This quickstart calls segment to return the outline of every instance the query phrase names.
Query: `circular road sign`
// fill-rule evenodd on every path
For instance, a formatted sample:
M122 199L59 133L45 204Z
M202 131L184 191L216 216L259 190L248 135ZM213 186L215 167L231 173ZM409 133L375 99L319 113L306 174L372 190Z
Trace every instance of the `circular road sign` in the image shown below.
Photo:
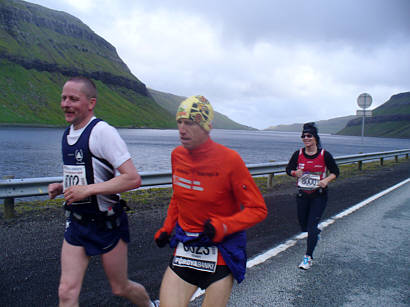
M357 99L358 106L362 108L368 108L372 103L372 98L369 94L365 93L363 93L359 95Z

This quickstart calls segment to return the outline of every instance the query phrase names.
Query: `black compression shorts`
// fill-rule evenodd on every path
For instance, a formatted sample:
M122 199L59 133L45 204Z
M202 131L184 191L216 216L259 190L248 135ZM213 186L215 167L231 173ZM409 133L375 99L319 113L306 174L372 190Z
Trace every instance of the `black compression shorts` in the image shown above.
M216 269L214 273L197 270L191 268L175 266L172 264L173 258L172 256L169 266L180 278L189 283L199 287L204 290L205 289L215 282L222 279L227 276L232 274L227 265L217 265Z

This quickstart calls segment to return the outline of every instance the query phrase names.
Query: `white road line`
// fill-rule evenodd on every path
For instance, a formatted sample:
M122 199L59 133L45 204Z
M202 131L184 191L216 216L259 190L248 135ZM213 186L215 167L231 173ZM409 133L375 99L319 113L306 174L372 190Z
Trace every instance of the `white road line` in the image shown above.
M405 180L381 192L376 194L353 206L339 213L325 221L321 222L318 227L321 229L323 229L334 223L338 219L342 218L354 212L375 200L385 195L407 183L410 182L410 178ZM284 251L296 244L298 240L304 239L308 236L306 232L302 232L283 243L273 248L266 251L262 254L258 255L251 259L247 260L247 268L250 268L256 265L260 264ZM191 298L191 302L198 297L205 293L205 291L198 289Z
M342 218L354 212L375 200L383 196L405 184L409 182L410 178L405 180L379 193L374 195L359 203L324 221L320 223L318 227L321 229L323 229L332 224L338 219ZM303 232L299 234L288 240L284 243L277 246L247 261L247 268L249 268L264 262L270 258L275 256L281 252L296 244L297 240L303 239L307 237L307 232Z

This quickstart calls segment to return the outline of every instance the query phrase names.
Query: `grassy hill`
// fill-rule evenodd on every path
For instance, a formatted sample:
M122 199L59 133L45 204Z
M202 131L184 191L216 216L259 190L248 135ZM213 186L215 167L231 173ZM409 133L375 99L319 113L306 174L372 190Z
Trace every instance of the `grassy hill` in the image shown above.
M175 116L179 104L188 97L179 96L154 90L148 88L148 90L151 95L158 104ZM220 113L215 111L213 123L213 128L218 129L244 130L256 130L256 129L237 123L230 119L226 116Z
M365 136L403 138L410 138L410 92L404 92L393 96L384 104L373 110L373 116L365 118ZM350 116L340 117L327 120L321 120L316 122L319 129L319 133L325 133L345 135L350 135L361 136L362 118L357 116ZM278 131L300 132L304 123L294 123L296 124L272 126L264 130Z
M315 122L319 130L319 133L325 133L334 134L341 130L351 119L356 117L352 115L353 116L348 116L335 118L327 120L322 120ZM298 132L302 132L303 123L295 123L290 125L284 125L272 126L264 130L277 131Z
M66 124L60 106L61 87L68 77L58 72L51 72L28 69L4 59L0 59L0 87L2 95L0 97L0 123L11 125L61 126ZM113 125L121 127L154 127L171 128L175 127L175 121L170 114L149 99L130 89L116 85L105 83L100 80L95 80L98 90L98 100L95 114Z
M373 117L365 117L365 136L404 138L410 138L410 92L404 92L393 96L386 102L377 108L373 110ZM346 127L337 133L343 135L355 135L360 136L362 127L362 117L357 117L347 123Z
M132 74L126 65L118 56L115 48L78 19L66 13L48 9L37 5L18 0L0 0L0 123L19 125L65 125L59 104L62 86L69 76L82 75L92 78L96 83L99 92L96 110L96 115L116 126L127 127L174 128L175 124L174 116L156 103L148 93L145 85Z
M0 125L24 125L57 126L66 125L60 107L61 87L70 76L84 75L94 80L98 89L98 99L95 114L116 127L156 128L175 128L175 115L177 106L180 101L175 95L158 92L148 91L145 85L132 74L125 63L120 59L114 47L95 33L80 20L64 12L53 10L20 0L0 0ZM215 127L230 129L247 129L248 127L235 123L222 114L217 114L215 121Z

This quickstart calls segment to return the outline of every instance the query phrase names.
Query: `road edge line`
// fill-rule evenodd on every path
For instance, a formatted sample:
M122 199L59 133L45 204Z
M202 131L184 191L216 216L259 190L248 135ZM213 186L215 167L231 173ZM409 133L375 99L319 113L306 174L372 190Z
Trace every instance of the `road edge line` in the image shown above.
M377 199L385 195L407 183L410 182L410 178L408 178L403 181L374 195L343 211L324 221L320 223L318 227L321 229L323 229L334 223L338 219L342 218L354 212ZM301 232L290 239L279 245L262 253L247 261L247 268L250 268L256 265L260 264L284 251L293 246L298 242L296 241L303 239L307 237L307 232Z
M410 182L410 178L407 179L370 197L347 209L320 223L318 227L321 229L323 229L333 224L336 220L344 217L354 212L377 199L385 195L407 183ZM249 268L260 264L284 251L291 247L295 245L298 241L307 237L307 232L301 232L290 239L268 250L263 253L258 255L247 261L246 267ZM191 298L191 302L205 293L205 290L198 289Z

